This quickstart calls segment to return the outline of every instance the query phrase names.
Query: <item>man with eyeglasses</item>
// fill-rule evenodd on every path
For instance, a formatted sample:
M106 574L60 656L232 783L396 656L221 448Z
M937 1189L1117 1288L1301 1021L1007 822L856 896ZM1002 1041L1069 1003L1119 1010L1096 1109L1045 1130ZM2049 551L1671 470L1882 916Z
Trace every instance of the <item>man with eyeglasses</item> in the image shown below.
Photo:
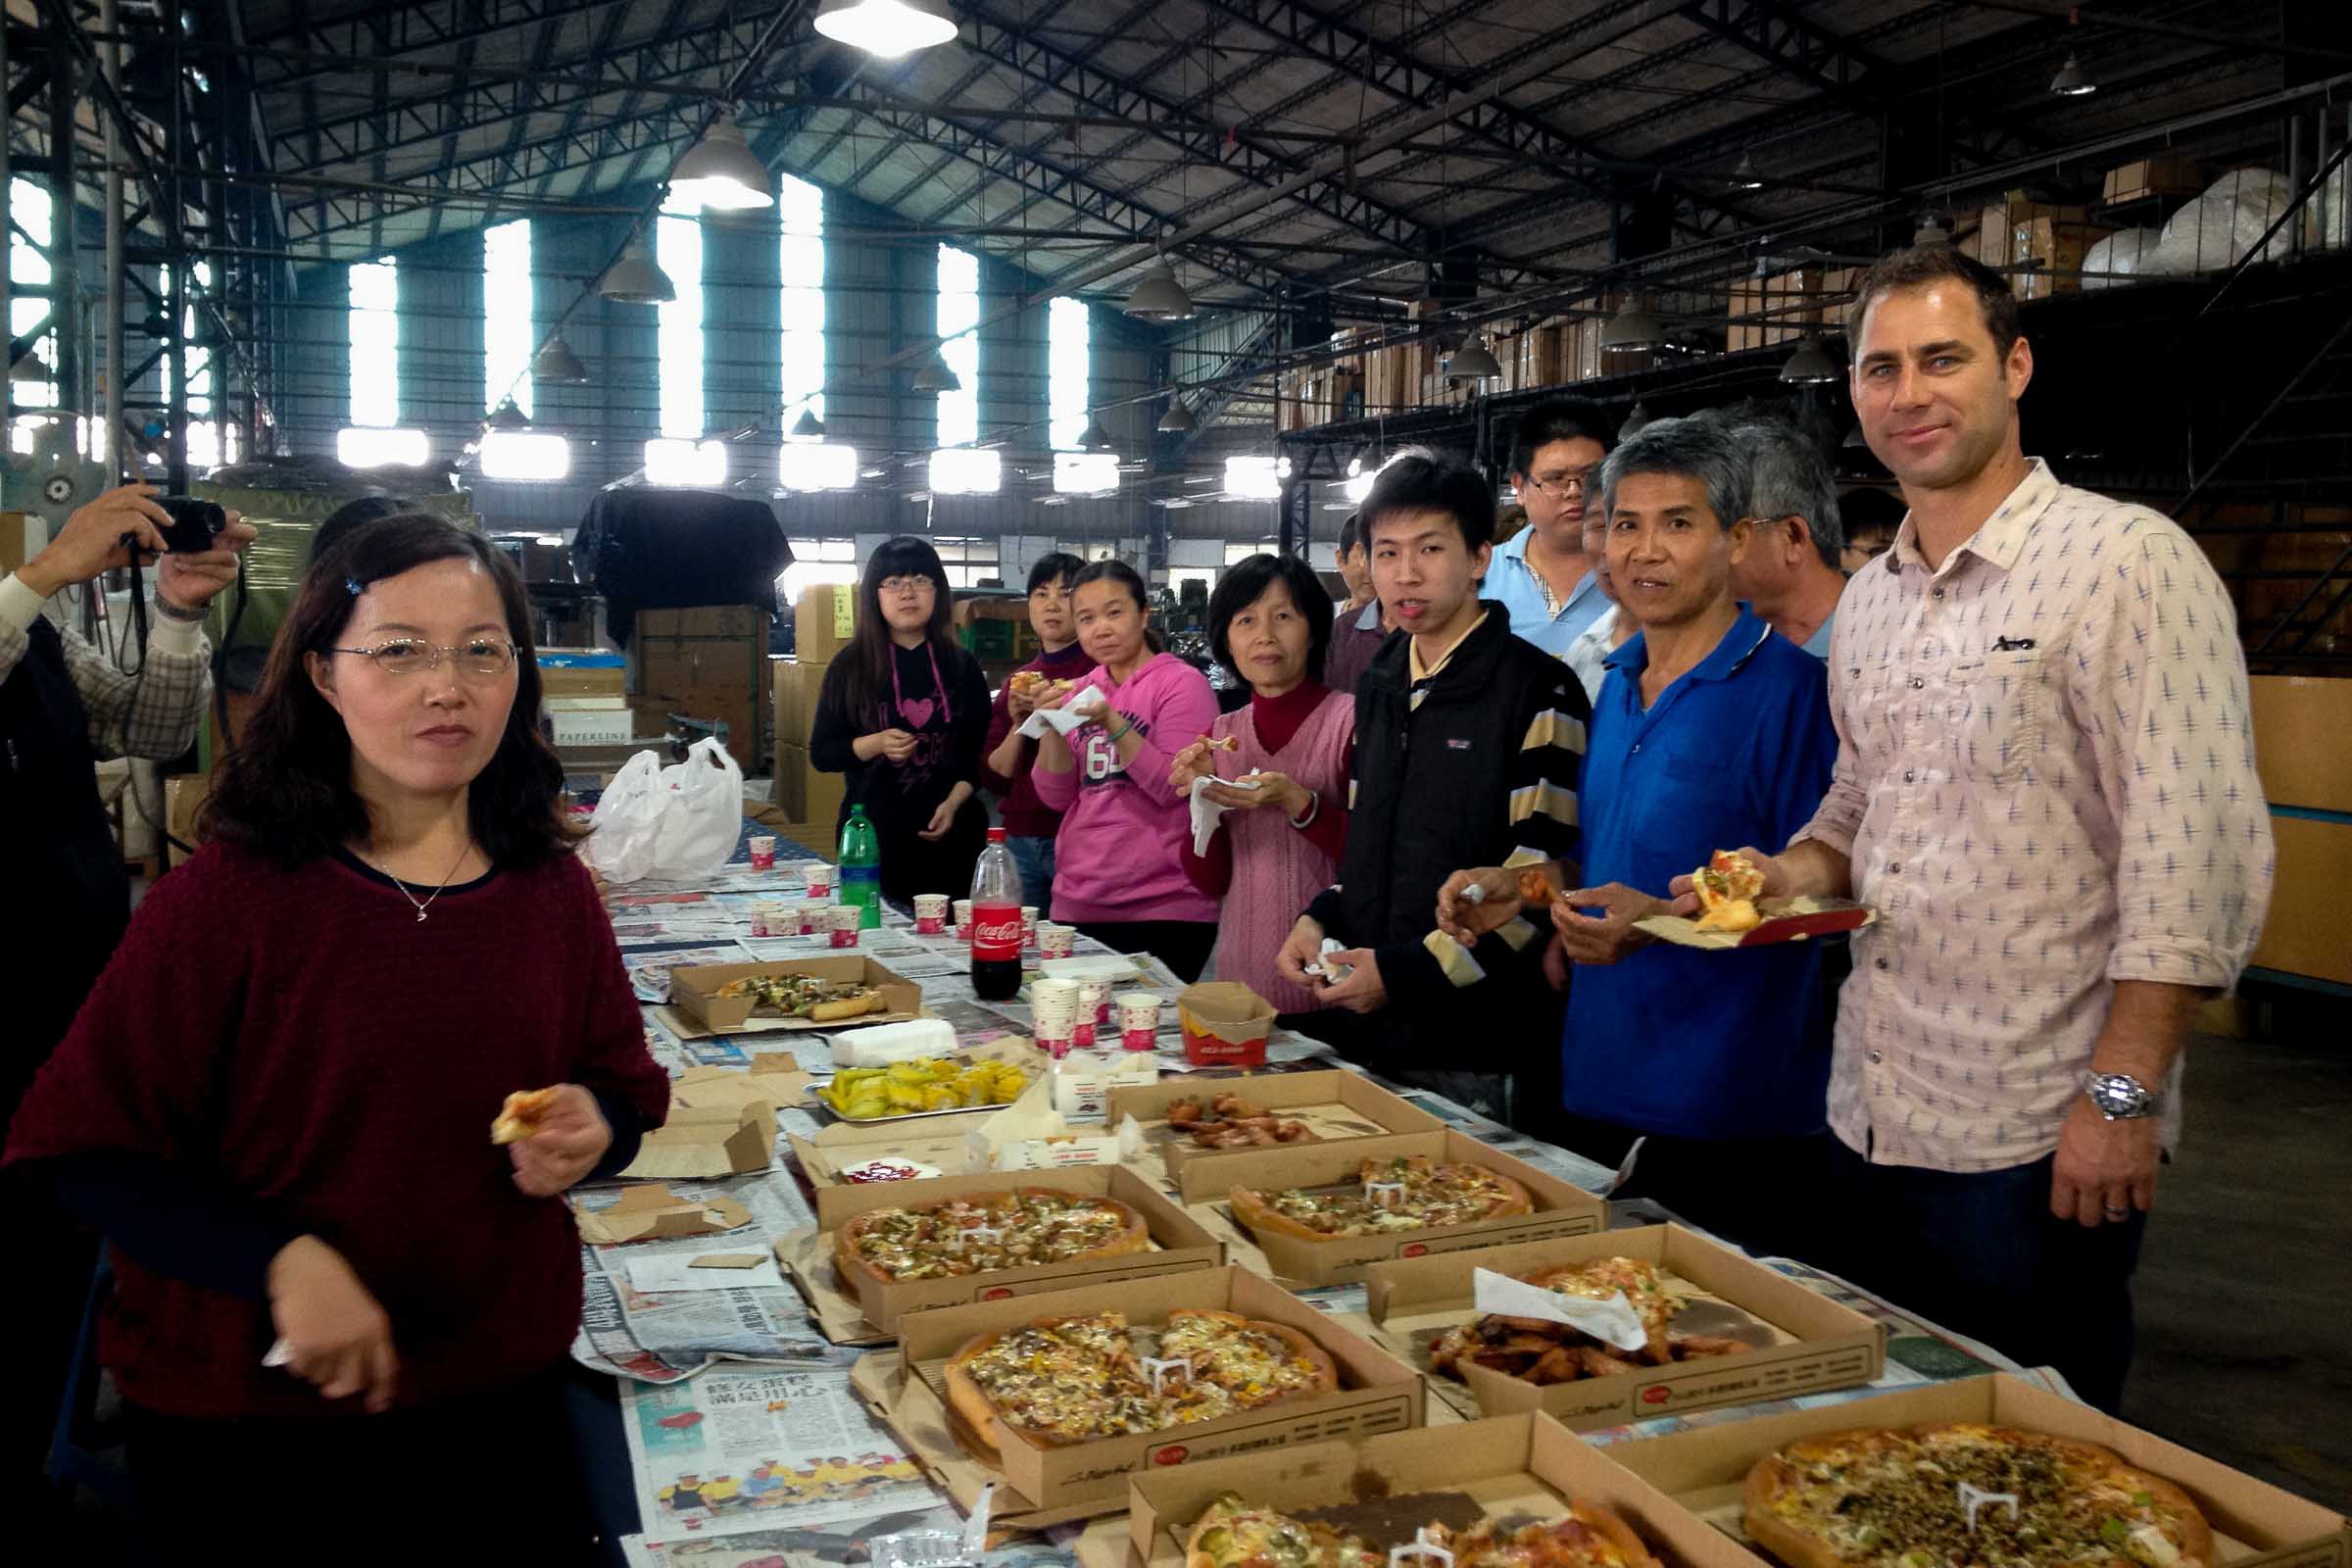
M1506 606L1514 634L1558 657L1610 606L1595 577L1583 544L1583 522L1598 469L1612 443L1603 411L1589 402L1562 399L1540 404L1523 416L1514 438L1510 479L1528 514L1529 526L1495 549L1481 596Z
M39 978L14 995L13 1046L0 1054L0 1137L32 1077L57 1045L126 927L131 904L122 856L96 786L95 763L106 756L174 759L190 747L210 697L209 647L200 627L211 600L237 577L237 555L258 532L232 511L219 550L162 555L169 514L153 502L155 487L132 484L107 491L74 513L45 547L0 583L0 812L21 829L12 840L10 889L26 917L18 922L11 956L17 973ZM51 1282L31 1297L30 1341L46 1348L69 1343L92 1250L82 1234L43 1204L30 1209L14 1250L26 1279ZM128 564L133 551L155 564L151 605L154 617L143 657L130 671L68 626L78 607L56 597ZM18 1393L21 1417L0 1424L0 1505L12 1519L30 1520L36 1541L59 1505L38 1480L65 1357L34 1357L49 1370Z

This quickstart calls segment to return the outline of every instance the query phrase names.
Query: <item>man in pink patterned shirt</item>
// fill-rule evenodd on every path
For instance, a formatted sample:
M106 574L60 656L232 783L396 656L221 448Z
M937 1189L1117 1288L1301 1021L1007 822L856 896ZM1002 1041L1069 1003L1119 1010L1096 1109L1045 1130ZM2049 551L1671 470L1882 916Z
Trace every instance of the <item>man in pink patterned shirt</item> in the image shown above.
M1854 941L1854 972L1841 993L1828 1102L1852 1254L1827 1259L1861 1282L2028 1363L2055 1365L2090 1402L2115 1409L2131 1356L2130 1280L2162 1154L2178 1134L2180 1056L2198 1002L2233 983L2256 940L2272 883L2272 838L2252 752L2244 662L2230 599L2203 553L2175 523L2145 509L2067 486L2022 451L2017 406L2034 368L2013 296L2000 276L1944 245L1894 252L1863 274L1848 320L1853 399L1867 443L1900 480L1909 511L1891 549L1856 573L1839 603L1830 656L1831 709L1842 743L1830 793L1811 823L1767 867L1767 893L1854 894L1880 914Z

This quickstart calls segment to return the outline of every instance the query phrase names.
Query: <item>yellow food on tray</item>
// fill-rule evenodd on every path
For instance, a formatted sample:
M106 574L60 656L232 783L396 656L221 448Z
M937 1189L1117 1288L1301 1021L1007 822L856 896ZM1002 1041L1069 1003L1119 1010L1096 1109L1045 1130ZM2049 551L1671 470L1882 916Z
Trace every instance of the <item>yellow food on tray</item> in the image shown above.
M1021 1067L1006 1061L962 1062L956 1059L924 1057L876 1068L844 1068L819 1094L828 1106L844 1118L856 1120L1008 1103L1027 1087L1028 1077Z

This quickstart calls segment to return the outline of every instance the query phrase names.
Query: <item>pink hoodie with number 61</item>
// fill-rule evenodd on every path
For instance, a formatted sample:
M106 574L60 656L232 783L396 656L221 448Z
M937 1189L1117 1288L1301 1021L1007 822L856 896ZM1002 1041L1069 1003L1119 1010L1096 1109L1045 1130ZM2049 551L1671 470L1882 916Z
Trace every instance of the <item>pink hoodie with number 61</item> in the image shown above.
M1208 732L1219 710L1204 675L1172 654L1160 653L1143 662L1122 685L1100 666L1078 681L1070 701L1092 686L1103 690L1110 709L1135 720L1143 744L1123 767L1102 727L1089 726L1070 737L1076 767L1067 774L1031 770L1041 805L1063 813L1056 840L1053 919L1068 923L1106 921L1215 921L1218 904L1190 884L1181 855L1190 833L1188 802L1168 787L1173 756Z

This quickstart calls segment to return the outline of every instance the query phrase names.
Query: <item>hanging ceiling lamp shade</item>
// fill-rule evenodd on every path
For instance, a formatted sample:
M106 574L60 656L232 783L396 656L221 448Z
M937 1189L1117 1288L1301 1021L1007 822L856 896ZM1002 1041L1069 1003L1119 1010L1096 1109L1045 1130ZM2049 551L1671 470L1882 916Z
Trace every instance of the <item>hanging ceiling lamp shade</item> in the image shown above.
M1097 416L1092 416L1078 438L1078 447L1085 451L1096 452L1112 450L1116 443Z
M489 430L508 431L516 431L530 429L531 421L521 412L513 397L509 395L485 419L485 428Z
M1856 423L1842 439L1841 447L1845 449L1867 449L1867 441L1860 424Z
M673 192L683 194L706 209L748 210L773 206L775 198L773 177L750 147L732 113L722 111L698 142L677 160L668 180Z
M590 379L589 369L559 334L551 339L533 359L532 373L536 380L558 384L586 384Z
M1763 182L1755 172L1752 151L1744 152L1731 182L1736 189L1754 190L1762 188Z
M911 389L918 393L934 395L961 390L960 378L937 355L916 369L910 383Z
M1937 214L1930 213L1922 216L1914 234L1913 241L1914 246L1944 245L1950 244L1950 236Z
M2097 85L2082 69L2076 54L2071 50L2049 86L2050 94L2058 96L2083 96L2096 92Z
M1601 336L1601 349L1606 353L1632 352L1659 347L1665 342L1664 329L1647 309L1646 298L1637 294L1629 298L1625 306L1604 325Z
M1170 264L1163 256L1139 281L1124 307L1125 314L1132 318L1153 321L1176 321L1190 318L1194 314L1194 303L1177 279Z
M1197 419L1188 407L1180 400L1172 398L1169 407L1157 422L1156 429L1163 433L1192 433L1197 427Z
M52 373L34 353L28 351L13 361L10 368L9 380L14 383L46 383L52 379Z
M1447 364L1446 378L1449 382L1478 381L1499 378L1503 372L1499 363L1481 337L1473 336L1450 357Z
M605 300L630 304L657 304L673 302L676 297L675 286L655 261L646 240L641 235L632 238L599 285L599 293Z
M1834 360L1826 353L1817 340L1807 338L1779 371L1779 379L1784 383L1796 385L1832 383L1840 379L1840 373Z
M1637 401L1617 432L1619 441L1628 439L1652 422L1653 416L1642 402Z
M826 436L825 424L809 410L804 409L790 432L792 438L821 440Z
M817 32L831 39L883 58L895 58L956 38L958 27L952 14L940 0L823 0L813 23Z

